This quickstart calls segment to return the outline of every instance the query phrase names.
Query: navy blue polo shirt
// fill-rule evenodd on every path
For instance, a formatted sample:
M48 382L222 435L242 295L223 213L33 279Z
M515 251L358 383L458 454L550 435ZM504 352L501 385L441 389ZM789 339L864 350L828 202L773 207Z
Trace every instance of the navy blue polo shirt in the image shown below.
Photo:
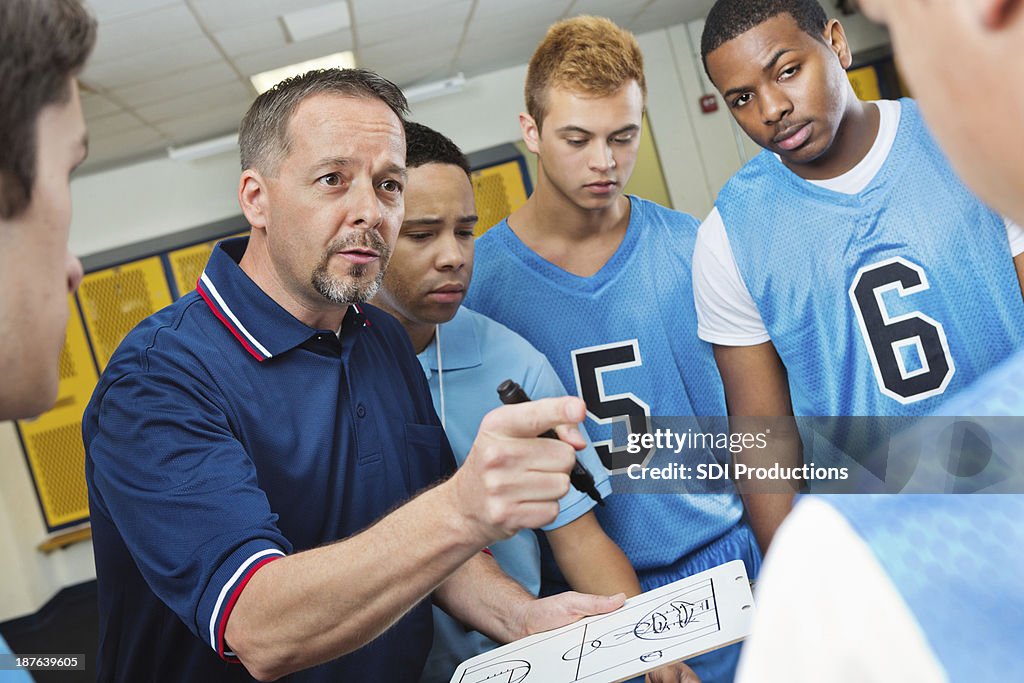
M416 493L454 470L454 458L434 411L428 386L404 330L387 314L369 306L350 307L339 334L304 326L269 297L237 266L247 242L244 237L216 247L196 290L144 321L127 336L110 361L84 414L83 430L100 610L99 680L253 680L226 648L224 630L232 606L251 575L265 562L356 534ZM349 655L287 678L300 681L416 681L432 640L430 603L425 600L374 642Z

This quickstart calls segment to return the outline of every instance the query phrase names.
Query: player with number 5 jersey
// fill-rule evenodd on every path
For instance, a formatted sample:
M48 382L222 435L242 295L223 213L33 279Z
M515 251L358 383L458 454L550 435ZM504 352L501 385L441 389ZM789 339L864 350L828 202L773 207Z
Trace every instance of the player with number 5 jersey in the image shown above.
M709 345L697 339L690 273L697 219L622 192L637 159L645 95L642 59L634 37L605 19L578 17L554 24L532 58L527 77L527 113L519 115L525 144L538 158L537 187L526 203L477 240L475 276L465 304L513 329L546 355L566 386L577 390L588 406L587 430L608 469L622 473L629 464L663 465L680 460L671 453L627 453L625 432L644 433L652 416L725 416L724 394ZM728 483L725 492L690 495L679 493L622 493L631 484L625 478L596 514L606 533L621 546L634 567L645 591L736 558L744 560L752 577L759 567L761 557L735 490ZM731 682L739 647L735 645L687 661L704 683ZM544 574L546 590L552 588L551 574Z

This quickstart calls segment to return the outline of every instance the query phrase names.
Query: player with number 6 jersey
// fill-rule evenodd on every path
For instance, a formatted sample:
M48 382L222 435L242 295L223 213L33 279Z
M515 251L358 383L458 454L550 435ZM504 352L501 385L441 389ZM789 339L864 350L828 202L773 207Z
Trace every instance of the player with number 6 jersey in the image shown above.
M724 187L698 241L696 281L701 337L716 344L740 345L771 340L787 371L795 415L848 416L924 415L933 412L942 401L970 383L1024 342L1024 306L1010 253L1024 251L1022 231L987 208L963 186L924 127L913 100L877 102L883 124L876 145L891 149L873 151L865 161L879 164L868 184L857 192L844 177L827 186L803 180L784 167L770 152L762 152ZM735 265L723 274L719 268L730 252ZM744 307L748 311L743 324L728 324Z
M844 74L852 59L842 26L811 0L719 0L707 17L701 46L705 67L740 127L765 150L745 165L723 188L696 241L694 276L700 337L715 344L731 408L750 407L749 395L777 383L763 367L771 346L784 370L794 414L825 416L924 415L1024 342L1024 304L1014 262L1024 272L1024 235L1019 227L995 214L963 186L927 129L913 100L861 102ZM783 406L757 414L785 414L791 406ZM775 408L759 398L755 409Z
M866 102L859 100L845 72L853 58L841 23L827 17L817 0L717 0L705 20L700 49L705 69L743 132L765 149L726 183L698 234L694 257L694 286L701 338L712 342L732 419L748 422L764 416L912 416L926 413L1024 343L1024 307L1020 277L1024 272L1024 238L1019 227L991 212L961 184L927 130L912 100ZM789 509L770 494L743 492L752 523L764 550ZM841 432L849 425L841 423L826 439L856 458L870 452L879 423L866 430L866 441L849 442ZM801 456L801 440L791 435L771 456L782 464L796 464Z

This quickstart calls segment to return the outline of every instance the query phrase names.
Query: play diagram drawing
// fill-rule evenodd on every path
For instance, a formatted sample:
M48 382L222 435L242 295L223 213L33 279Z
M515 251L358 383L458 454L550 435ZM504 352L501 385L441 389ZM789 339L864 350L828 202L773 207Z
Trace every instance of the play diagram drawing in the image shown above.
M614 613L592 617L556 630L532 636L467 660L455 672L451 683L608 683L627 679L663 665L735 642L747 635L753 611L753 602L743 562L733 561L629 599L625 606Z

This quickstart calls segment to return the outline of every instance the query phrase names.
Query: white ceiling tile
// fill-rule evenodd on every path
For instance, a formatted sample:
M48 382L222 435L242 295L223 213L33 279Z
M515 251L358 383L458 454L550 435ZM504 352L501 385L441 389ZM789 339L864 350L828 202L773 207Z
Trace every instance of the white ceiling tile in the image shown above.
M685 3L681 3L676 0L654 0L637 18L637 26L642 26L645 31L660 27L656 25L647 28L652 22L661 21L661 28L705 17L715 0L691 0Z
M166 146L167 140L163 135L150 128L138 128L115 135L99 138L90 138L90 146L88 159L82 166L83 171L88 171L93 167L117 160L134 158Z
M570 11L570 16L587 15L593 15L607 18L623 27L635 17L640 14L647 2L643 0L631 2L624 2L620 0L577 0L573 5Z
M121 133L136 128L144 127L146 124L133 114L126 111L120 112L105 116L92 118L88 120L88 131L91 139L102 138Z
M233 59L240 72L248 76L268 70L351 49L352 45L351 32L347 30L297 43L293 43L277 49L259 52Z
M637 35L657 30L669 28L674 25L685 22L680 20L675 16L666 16L650 15L644 14L629 22L624 26Z
M111 95L126 106L138 107L174 97L183 96L195 91L216 85L240 82L236 73L222 61L189 69L114 90Z
M526 30L503 34L498 37L486 38L470 41L463 44L458 57L457 70L476 73L481 73L480 64L504 63L505 66L527 63L546 32L546 27L535 27Z
M369 23L392 19L414 12L430 9L454 2L459 0L390 0L386 3L379 0L351 0L354 21L361 23Z
M212 108L187 117L177 118L160 123L156 127L166 135L175 144L186 144L223 135L237 130L244 115L248 109L248 104L239 102Z
M235 82L195 92L141 107L135 110L139 117L150 123L156 123L190 115L217 107L235 103L242 103L247 107L255 97L251 89L239 82Z
M511 3L506 0L478 0L469 29L473 32L478 25L491 27L498 21L549 25L559 19L569 8L572 4L570 0L561 0L555 3L550 0L525 0L521 2Z
M194 17L185 5L176 5L104 23L98 32L96 45L91 57L92 62L99 63L130 57L149 50L179 45L184 40L203 35Z
M441 79L452 75L450 68L453 55L447 55L446 57L422 61L416 61L382 67L368 66L386 78L399 85L406 88L420 83Z
M359 49L358 54L359 64L368 68L382 68L398 64L419 62L432 60L445 54L450 62L458 43L457 39L441 40L432 33L421 33L397 41L382 43Z
M277 19L285 14L326 4L324 0L191 0L201 23L211 32L217 32L239 26L243 26Z
M536 44L536 40L530 42L515 40L509 41L479 41L463 45L455 65L455 70L464 72L468 75L475 75L500 68L496 65L508 66L527 63Z
M477 20L475 16L465 39L466 43L500 39L510 34L526 33L539 36L537 42L544 36L553 21L535 21L532 16L524 15L510 14L506 15L495 15Z
M341 0L316 7L289 13L281 17L290 41L298 42L336 31L340 31L351 27L351 19L347 2Z
M391 41L409 35L418 35L423 33L425 28L429 26L429 33L436 36L441 40L458 39L463 32L473 0L459 0L427 9L421 9L396 15L387 21L364 22L360 19L356 27L360 46L370 46L378 43Z
M102 95L83 93L81 100L83 109L83 113L87 120L96 117L104 116L121 110L121 107L111 101Z
M654 0L644 9L644 13L654 13L671 14L678 17L684 22L705 17L715 3L715 0L689 0L683 3L676 0Z
M174 47L142 51L132 57L117 61L98 63L88 62L81 79L88 84L111 90L116 88L140 83L214 62L223 58L207 38L201 37L185 41Z
M283 47L289 43L283 27L279 20L275 19L254 24L230 28L215 33L214 37L226 53L232 56L238 56Z
M525 63L519 60L517 56L508 54L507 51L498 51L488 56L463 63L458 63L456 68L468 78L485 74L512 66L518 64Z
M182 0L87 0L87 4L99 21L106 22L129 15L147 12L160 7L171 5L180 5Z

